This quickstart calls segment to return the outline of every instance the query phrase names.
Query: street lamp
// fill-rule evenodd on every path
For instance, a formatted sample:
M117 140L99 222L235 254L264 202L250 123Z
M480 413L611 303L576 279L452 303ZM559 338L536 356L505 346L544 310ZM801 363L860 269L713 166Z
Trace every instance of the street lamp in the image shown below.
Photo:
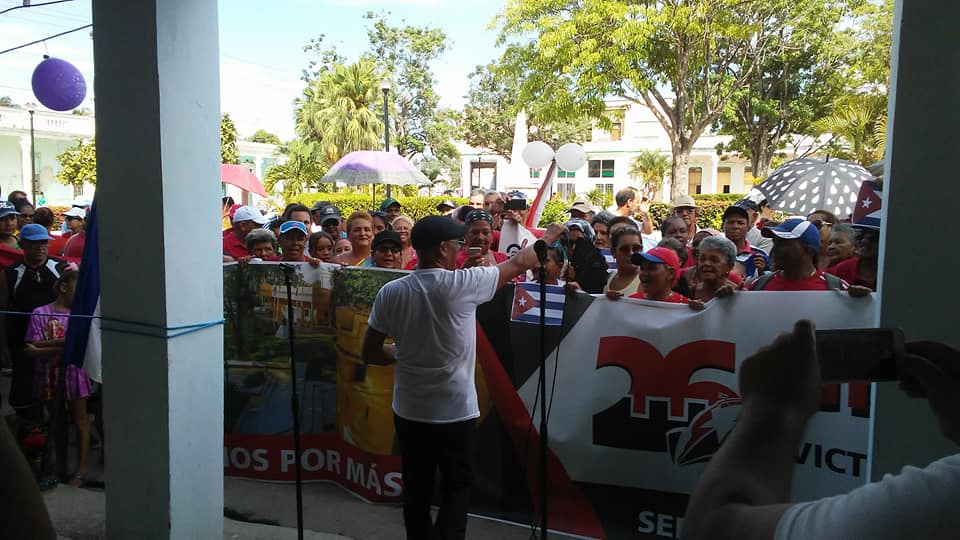
M36 202L38 189L37 182L35 156L35 138L34 119L36 104L32 103L28 103L26 104L30 119L30 137L31 171L31 182L32 200Z
M389 138L389 122L388 99L389 93L392 87L392 83L389 77L385 75L380 82L380 87L383 93L383 113L384 135L384 150L388 153L390 149ZM391 188L390 184L386 184L386 197L391 198Z

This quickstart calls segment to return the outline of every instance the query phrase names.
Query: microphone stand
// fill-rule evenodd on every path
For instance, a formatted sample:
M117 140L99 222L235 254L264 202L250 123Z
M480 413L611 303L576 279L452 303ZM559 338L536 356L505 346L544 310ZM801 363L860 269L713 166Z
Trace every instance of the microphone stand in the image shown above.
M541 413L539 434L540 442L540 530L540 540L546 540L548 533L548 510L548 470L547 466L548 448L548 440L546 382L546 285L545 281L546 277L545 265L547 254L546 244L540 239L539 244L535 246L538 259L540 263L538 274L540 296L539 301L540 316L539 325L539 358L540 368L539 372L540 400Z
M293 431L296 497L296 507L298 540L303 540L304 535L302 489L301 464L301 441L299 419L299 403L297 389L297 380L295 356L294 320L294 312L292 304L292 283L291 276L295 269L293 265L285 264L279 264L284 274L287 300L287 330L290 353L291 397L291 408L293 423Z

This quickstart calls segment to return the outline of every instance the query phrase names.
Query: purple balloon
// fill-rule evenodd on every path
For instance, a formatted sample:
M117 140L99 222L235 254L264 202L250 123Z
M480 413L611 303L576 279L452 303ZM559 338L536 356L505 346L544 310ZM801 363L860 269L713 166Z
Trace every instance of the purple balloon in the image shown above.
M47 108L58 111L72 110L81 104L86 94L86 83L80 71L74 66L68 62L57 58L47 57L35 68L32 77L32 88L35 96Z

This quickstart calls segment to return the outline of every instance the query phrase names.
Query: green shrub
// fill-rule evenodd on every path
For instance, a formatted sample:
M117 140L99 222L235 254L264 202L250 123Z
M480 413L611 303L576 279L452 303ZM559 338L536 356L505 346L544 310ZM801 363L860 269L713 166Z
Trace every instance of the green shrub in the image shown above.
M569 216L567 212L570 203L561 199L550 199L545 205L544 210L538 225L539 227L543 228L552 223L563 223L568 220Z
M379 205L385 197L381 194L374 200L370 195L329 193L309 193L302 195L292 202L298 202L310 207L316 202L321 200L328 201L337 206L345 218L355 211L362 211L379 210ZM436 205L446 200L451 200L459 205L466 205L469 199L446 196L439 196L423 197L419 196L409 197L398 195L393 198L398 200L402 207L403 214L407 215L416 220L429 215L437 214Z

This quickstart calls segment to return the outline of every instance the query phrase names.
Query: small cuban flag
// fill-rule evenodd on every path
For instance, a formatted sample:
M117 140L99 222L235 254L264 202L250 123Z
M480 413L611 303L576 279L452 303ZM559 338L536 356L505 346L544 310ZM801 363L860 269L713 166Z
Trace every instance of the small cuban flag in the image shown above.
M602 248L599 250L605 259L609 270L616 271L617 269L617 263L615 258L609 248Z
M883 204L883 194L881 186L875 181L864 181L861 185L856 205L851 220L851 224L856 227L862 227L875 228L879 229Z
M533 324L540 324L540 284L535 282L523 282L516 284L514 295L511 321ZM546 285L546 295L545 326L561 326L566 295L563 287L555 285Z

